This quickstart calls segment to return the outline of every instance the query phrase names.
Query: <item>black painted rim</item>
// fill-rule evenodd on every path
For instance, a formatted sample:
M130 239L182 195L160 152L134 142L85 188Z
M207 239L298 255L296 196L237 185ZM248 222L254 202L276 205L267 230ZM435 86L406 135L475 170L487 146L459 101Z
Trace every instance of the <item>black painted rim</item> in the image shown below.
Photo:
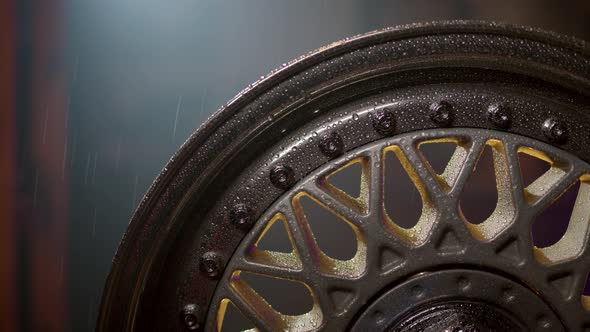
M383 30L355 37L333 44L329 47L312 52L288 64L248 87L218 111L187 140L158 177L142 201L133 218L116 256L105 288L97 330L132 330L135 323L135 317L145 284L154 278L153 263L157 255L151 249L167 249L166 243L180 226L165 223L179 211L172 209L185 201L190 186L198 186L199 181L205 180L214 165L210 160L220 156L219 150L207 150L215 136L230 132L236 135L236 124L230 119L237 114L245 112L248 106L265 97L272 99L272 89L310 68L343 55L375 45L407 39L427 36L456 35L462 34L498 36L533 41L555 51L558 56L554 59L536 59L530 63L522 62L512 64L514 69L521 66L521 72L537 73L537 78L566 89L586 100L590 84L590 69L587 65L590 52L588 44L580 40L534 29L494 23L456 21L452 22L418 24ZM269 127L272 123L258 123L255 127L243 128L238 131L259 131ZM575 148L573 152L582 159L588 160L588 154ZM283 104L287 98L279 96L274 102L277 106ZM581 117L582 124L588 116L574 112L572 116ZM304 95L295 99L313 99L313 95ZM270 106L262 111L271 114L275 108ZM222 146L232 149L230 142L221 142ZM573 150L568 144L560 146L566 150ZM533 71L522 69L530 64ZM206 169L199 169L204 165L213 165ZM263 115L255 115L259 120ZM536 135L542 138L543 133Z

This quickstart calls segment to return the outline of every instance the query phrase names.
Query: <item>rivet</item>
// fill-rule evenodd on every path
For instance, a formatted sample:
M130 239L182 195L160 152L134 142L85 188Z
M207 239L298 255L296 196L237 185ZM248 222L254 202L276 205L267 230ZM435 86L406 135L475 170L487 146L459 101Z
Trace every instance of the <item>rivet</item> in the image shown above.
M425 293L425 289L418 285L417 285L413 287L412 287L411 291L412 295L416 298L420 298L424 297Z
M280 189L286 190L290 188L294 184L295 180L294 175L294 171L289 166L285 165L277 165L272 168L270 172L270 179L272 184L276 187Z
M460 289L464 291L466 291L470 289L471 283L468 278L462 276L457 279L457 283Z
M392 112L387 109L383 109L375 112L371 115L372 124L375 130L380 134L384 136L391 136L395 131L396 127L396 123L395 118Z
M548 140L554 143L561 144L565 143L568 138L568 131L566 125L558 120L554 118L547 118L543 124L543 133Z
M450 126L454 119L454 116L451 104L445 101L440 101L430 105L430 112L431 110L430 116L431 120L438 125L443 126Z
M502 292L501 296L504 302L508 303L513 302L516 298L516 296L515 296L510 288L504 288L503 290L502 288Z
M186 328L190 330L194 330L199 329L200 325L197 318L198 310L198 306L194 304L189 304L184 307L180 316L182 322Z
M229 217L231 222L238 227L243 228L249 228L253 221L253 210L248 205L240 203L235 205L229 212Z
M372 316L376 325L383 325L383 324L385 321L385 316L381 310L377 310L373 312L371 316Z
M207 252L202 255L200 265L202 271L206 273L209 277L214 278L219 277L221 272L223 268L223 264L218 254L214 252Z
M320 138L319 145L320 151L325 155L331 158L339 156L343 153L343 144L342 139L338 133L334 132L330 132L325 134Z
M546 329L548 329L552 327L551 321L545 316L543 315L539 315L537 319L537 323L539 328Z
M512 119L511 118L511 110L507 107L503 105L499 104L494 104L489 107L487 114L488 119L494 126L499 128L506 129L510 127Z

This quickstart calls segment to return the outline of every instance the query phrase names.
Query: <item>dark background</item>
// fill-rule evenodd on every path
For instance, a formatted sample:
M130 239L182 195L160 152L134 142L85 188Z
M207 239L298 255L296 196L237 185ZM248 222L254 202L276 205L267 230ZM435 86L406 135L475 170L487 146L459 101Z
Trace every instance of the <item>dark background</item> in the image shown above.
M415 22L448 19L483 19L530 25L590 39L590 1L504 0L425 0L388 1L366 0L251 0L247 1L209 0L4 0L0 3L2 99L0 126L1 143L0 234L0 331L93 331L103 286L114 254L132 213L143 194L171 156L188 136L220 106L261 75L302 54L341 38L389 26Z

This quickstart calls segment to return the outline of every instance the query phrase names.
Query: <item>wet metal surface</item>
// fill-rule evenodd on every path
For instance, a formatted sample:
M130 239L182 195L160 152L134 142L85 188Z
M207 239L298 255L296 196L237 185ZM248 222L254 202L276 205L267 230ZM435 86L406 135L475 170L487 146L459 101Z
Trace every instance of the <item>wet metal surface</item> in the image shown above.
M16 154L16 238L18 254L16 268L9 263L9 272L15 273L19 325L23 330L90 331L94 329L103 287L117 247L133 213L153 180L190 134L223 104L261 76L304 53L339 39L380 28L413 22L446 19L500 19L509 22L534 25L587 38L587 1L572 2L569 6L554 6L532 1L495 1L493 5L480 1L374 1L369 3L359 0L289 1L255 0L246 2L230 1L137 1L133 0L69 1L15 0L18 14L17 73ZM414 128L405 123L387 122L376 125L387 135L392 125L406 131ZM258 121L256 110L235 121L248 125ZM294 101L313 97L296 88L288 92ZM570 133L584 130L578 123L568 124ZM344 149L353 146L351 136L343 136ZM297 165L296 176L302 177L308 165ZM315 141L317 162L324 162ZM255 202L248 202L253 211L260 211ZM177 307L172 319L180 322ZM287 123L275 131L290 130ZM278 151L290 163L288 152ZM317 75L335 74L318 69ZM566 146L577 152L576 142ZM367 121L361 131L374 125ZM316 109L310 109L308 115L313 118ZM39 81L49 83L37 87ZM41 48L33 44L40 40Z
M439 128L431 119L431 104L444 101L453 107L452 127L495 128L488 120L488 108L501 102L514 112L509 132L544 141L543 123L550 115L566 121L572 135L578 135L560 147L587 161L589 147L583 144L588 134L587 97L590 71L587 46L582 42L526 29L478 23L472 25L458 22L446 26L419 25L373 33L334 44L322 53L311 53L253 84L202 127L173 159L144 200L132 223L117 260L105 296L103 326L131 326L127 320L127 310L146 319L136 319L132 324L156 324L164 329L188 302L206 308L217 283L195 267L202 253L216 251L222 261L227 261L245 234L230 221L229 210L237 204L249 204L260 216L288 187L271 186L273 169L289 167L295 180L299 180L331 159L318 148L318 141L323 134L334 131L341 137L345 152L383 138L375 129L370 114L383 108L390 110L396 119L396 133L405 133ZM420 232L416 238L420 245L426 242L428 233ZM363 267L354 262L353 276L360 276ZM493 238L497 233L492 235L484 229L482 237ZM159 315L150 314L156 302ZM511 248L515 240L508 237L506 244ZM289 178L279 174L277 184ZM409 232L406 240L413 241Z

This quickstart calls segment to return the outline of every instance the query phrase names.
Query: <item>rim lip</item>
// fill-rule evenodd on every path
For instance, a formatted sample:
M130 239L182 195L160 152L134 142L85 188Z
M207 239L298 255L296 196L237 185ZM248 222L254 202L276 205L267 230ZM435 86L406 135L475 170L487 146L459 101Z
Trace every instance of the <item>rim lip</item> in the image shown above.
M105 281L97 323L97 331L108 326L108 307L116 293L116 282L121 271L127 262L129 244L132 239L136 248L151 248L150 239L134 236L142 227L158 201L161 193L178 179L177 171L183 168L192 155L207 142L211 135L222 127L224 123L246 105L267 92L277 84L315 65L348 52L369 46L408 38L447 34L483 34L516 37L544 43L553 46L571 50L590 58L590 43L578 38L527 26L479 20L451 20L409 24L376 30L344 39L316 49L289 62L284 66L272 71L240 92L217 110L201 125L195 130L173 155L148 189L133 214L114 256L111 269ZM128 322L133 320L128 314Z
M152 197L169 184L171 176L194 150L200 146L230 117L241 109L243 105L263 94L276 84L314 65L347 52L376 43L385 43L391 41L418 36L457 33L494 34L521 37L569 49L590 56L590 43L575 37L560 34L538 28L533 28L521 25L475 20L451 20L403 25L376 30L337 41L309 52L289 62L284 67L273 70L241 91L207 118L188 138L173 155L151 185L133 214L130 225L141 216ZM117 256L121 253L118 249Z

